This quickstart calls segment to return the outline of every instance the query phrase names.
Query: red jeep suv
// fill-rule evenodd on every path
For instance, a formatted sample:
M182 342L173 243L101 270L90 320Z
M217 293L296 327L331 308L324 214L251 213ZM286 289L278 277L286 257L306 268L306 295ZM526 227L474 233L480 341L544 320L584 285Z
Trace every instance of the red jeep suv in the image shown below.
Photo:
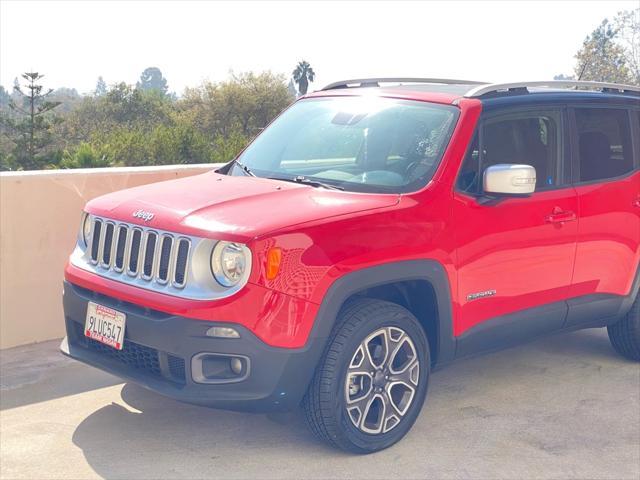
M65 354L176 399L219 408L257 411L286 410L302 405L312 432L333 445L357 453L373 452L393 445L408 432L424 404L431 371L456 359L561 331L606 326L614 349L628 359L640 361L640 87L588 82L533 82L494 84L455 80L383 78L339 82L304 97L288 108L232 162L210 173L119 191L95 199L86 204L76 245L65 270L64 305L67 336L60 347Z

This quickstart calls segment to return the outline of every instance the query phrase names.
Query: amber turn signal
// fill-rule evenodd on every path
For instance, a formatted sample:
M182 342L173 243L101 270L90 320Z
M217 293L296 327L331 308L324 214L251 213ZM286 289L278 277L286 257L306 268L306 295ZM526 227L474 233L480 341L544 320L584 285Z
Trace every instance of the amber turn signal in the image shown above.
M266 277L269 281L275 279L279 272L280 265L282 256L282 252L280 248L274 247L268 251L267 258Z

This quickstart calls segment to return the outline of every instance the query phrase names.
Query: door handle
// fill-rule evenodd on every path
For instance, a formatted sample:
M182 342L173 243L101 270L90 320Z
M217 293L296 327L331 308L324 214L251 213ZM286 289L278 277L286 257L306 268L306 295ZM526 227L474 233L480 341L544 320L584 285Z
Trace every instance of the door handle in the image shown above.
M633 202L633 206L636 207L640 207L640 196Z
M559 208L555 208L552 214L546 216L544 220L548 223L557 224L563 224L567 222L574 221L577 219L575 212L571 211L565 211Z

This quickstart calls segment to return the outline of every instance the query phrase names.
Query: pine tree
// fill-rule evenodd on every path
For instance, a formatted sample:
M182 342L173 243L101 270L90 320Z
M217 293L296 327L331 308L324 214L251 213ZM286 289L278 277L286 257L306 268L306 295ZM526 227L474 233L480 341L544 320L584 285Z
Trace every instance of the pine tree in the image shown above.
M47 114L60 105L60 102L47 101L47 97L52 93L52 89L43 92L43 86L36 83L44 77L37 72L28 72L21 75L26 82L26 94L18 81L14 86L14 92L22 98L22 105L11 99L9 106L16 116L4 120L14 136L13 140L15 144L14 152L14 161L20 169L37 169L42 167L42 159L37 157L51 142L51 127L57 120L55 116Z

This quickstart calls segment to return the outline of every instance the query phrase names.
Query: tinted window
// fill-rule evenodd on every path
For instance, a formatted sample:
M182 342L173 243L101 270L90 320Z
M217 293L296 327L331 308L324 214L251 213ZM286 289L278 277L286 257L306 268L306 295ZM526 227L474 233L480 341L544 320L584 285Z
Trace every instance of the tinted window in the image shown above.
M578 139L579 173L579 181L588 181L599 180L616 177L629 172L633 169L633 160L628 112L624 109L580 108L575 110Z
M471 193L481 193L482 173L487 167L498 164L524 164L533 166L536 170L537 181L535 190L540 190L558 185L558 162L561 157L560 143L560 123L559 114L555 112L521 113L487 120L482 126L480 140L474 140L463 163L457 185L459 190Z

